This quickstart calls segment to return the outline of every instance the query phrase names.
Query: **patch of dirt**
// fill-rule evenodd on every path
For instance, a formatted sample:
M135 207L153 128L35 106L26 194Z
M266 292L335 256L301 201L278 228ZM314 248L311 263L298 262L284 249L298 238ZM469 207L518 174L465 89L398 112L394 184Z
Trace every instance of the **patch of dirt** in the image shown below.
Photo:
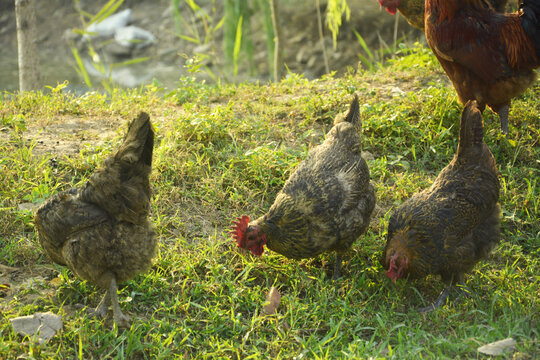
M95 147L104 144L107 139L113 138L122 127L118 122L108 121L101 118L97 119L87 118L79 118L72 116L64 116L62 117L56 117L53 122L46 125L30 125L27 130L22 135L25 145L29 146L33 145L32 152L34 156L44 156L48 155L59 156L66 156L71 157L79 154L82 147ZM12 134L7 131L0 131L0 141L10 141ZM35 121L28 121L29 124L35 124Z
M33 303L36 299L41 299L51 290L44 284L57 276L57 272L51 268L46 266L25 267L25 268L12 267L0 264L0 298L2 299L0 308L0 312L5 304L7 304L16 297L18 302L25 304Z

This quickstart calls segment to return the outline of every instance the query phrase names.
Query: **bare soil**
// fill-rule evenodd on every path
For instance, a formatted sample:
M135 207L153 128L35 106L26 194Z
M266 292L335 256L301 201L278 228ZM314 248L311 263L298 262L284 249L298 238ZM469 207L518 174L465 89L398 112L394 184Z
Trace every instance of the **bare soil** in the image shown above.
M269 79L270 73L267 62L265 38L262 23L256 23L260 17L255 16L251 18L252 38L254 45L255 74L248 74L248 63L241 64L240 75L233 79L225 70L225 61L223 57L222 32L216 32L212 41L207 46L179 39L170 7L170 0L143 1L139 0L126 0L118 10L132 8L133 25L146 29L156 36L156 44L131 55L135 57L147 56L152 59L139 68L131 66L129 77L133 75L135 83L139 81L148 83L154 78L169 88L173 88L181 75L185 73L184 65L187 57L193 56L196 51L209 55L204 64L213 73L227 80L239 81ZM75 8L73 0L50 0L36 2L39 34L38 40L41 65L42 80L45 85L53 86L67 79L75 90L84 91L82 80L76 73L71 48L73 44L84 52L84 47L71 30L82 27L81 17ZM293 2L280 2L280 22L283 35L283 60L290 71L303 74L308 78L317 78L325 73L322 47L318 33L316 9L313 1L297 0ZM344 72L347 67L357 68L359 59L358 55L362 50L354 34L355 29L374 50L381 45L380 37L388 44L392 44L395 18L380 9L376 0L349 1L352 16L341 28L336 49L334 50L330 32L326 27L324 43L329 58L330 71ZM0 2L0 46L4 55L0 61L0 83L3 90L14 91L18 88L17 50L16 29L13 2ZM222 15L222 2L199 0L198 4L209 14L215 17L216 25ZM411 40L422 38L423 34L409 26L404 19L400 17L398 35ZM193 23L201 36L205 35L204 25L201 20L193 16L193 12L184 4L182 14ZM105 2L80 1L82 9L91 14L96 14ZM109 57L110 62L124 61L129 59ZM324 14L326 4L322 3L322 13Z

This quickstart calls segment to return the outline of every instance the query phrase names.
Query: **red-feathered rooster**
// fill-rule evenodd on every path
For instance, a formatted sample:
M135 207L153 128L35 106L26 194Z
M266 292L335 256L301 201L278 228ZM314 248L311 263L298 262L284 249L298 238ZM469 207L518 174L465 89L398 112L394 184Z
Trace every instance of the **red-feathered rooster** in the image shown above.
M511 99L523 93L536 79L535 68L539 67L540 51L540 0L523 0L519 12L508 14L501 14L494 11L486 0L426 0L425 27L427 41L455 88L461 102L465 103L469 100L477 100L482 111L487 104L499 114L503 133L508 133L508 116Z
M243 216L236 221L232 233L237 242L238 247L251 250L254 255L262 255L265 244L270 249L290 258L298 259L316 256L326 251L337 250L334 278L339 276L341 265L341 252L348 250L356 239L366 231L375 203L375 192L370 182L369 169L361 154L360 121L358 100L356 96L344 121L336 124L329 132L324 143L312 149L305 159L287 181L267 213L251 223L248 216Z
M408 22L412 26L423 31L425 24L424 18L425 12L425 0L378 0L379 4L386 9L387 12L393 15L395 15L398 10ZM505 11L507 0L489 0L489 3L493 6L494 10L501 13Z
M431 187L414 195L393 212L389 222L387 243L384 253L384 263L388 277L394 281L407 275L413 278L422 278L430 274L439 274L448 285L434 305L418 310L427 311L435 309L443 303L454 284L463 284L465 273L471 270L478 261L486 257L499 242L500 234L499 223L500 217L498 173L494 157L483 140L483 130L482 115L476 101L469 101L462 113L459 143L456 155L449 165L443 169Z

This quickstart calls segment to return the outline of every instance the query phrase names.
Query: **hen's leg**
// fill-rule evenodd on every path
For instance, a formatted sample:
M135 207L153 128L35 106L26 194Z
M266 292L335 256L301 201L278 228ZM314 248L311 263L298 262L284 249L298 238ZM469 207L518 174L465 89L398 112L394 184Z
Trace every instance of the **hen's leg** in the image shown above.
M440 295L436 302L426 307L420 308L416 310L419 312L423 312L421 313L430 312L436 309L442 305L445 301L449 294L453 285L449 284L443 291Z
M335 265L334 269L333 280L335 280L339 278L341 274L342 258L341 254L340 253L336 253Z
M509 111L509 107L510 106L506 105L500 109L498 113L500 118L501 128L501 129L504 134L508 134L508 125Z
M112 303L113 308L114 320L119 328L128 328L131 326L129 318L123 314L118 303L117 294L117 286L115 277L113 276L110 283L109 292Z

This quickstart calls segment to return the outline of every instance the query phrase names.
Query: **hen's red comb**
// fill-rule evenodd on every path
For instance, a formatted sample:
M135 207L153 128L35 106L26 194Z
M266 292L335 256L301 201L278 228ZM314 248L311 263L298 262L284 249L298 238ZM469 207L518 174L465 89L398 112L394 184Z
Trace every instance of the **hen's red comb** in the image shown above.
M244 214L241 218L237 218L237 221L233 221L234 226L231 226L231 230L233 230L229 233L232 235L236 242L238 247L244 248L245 246L245 240L244 236L248 226L249 220L249 216L245 215Z

